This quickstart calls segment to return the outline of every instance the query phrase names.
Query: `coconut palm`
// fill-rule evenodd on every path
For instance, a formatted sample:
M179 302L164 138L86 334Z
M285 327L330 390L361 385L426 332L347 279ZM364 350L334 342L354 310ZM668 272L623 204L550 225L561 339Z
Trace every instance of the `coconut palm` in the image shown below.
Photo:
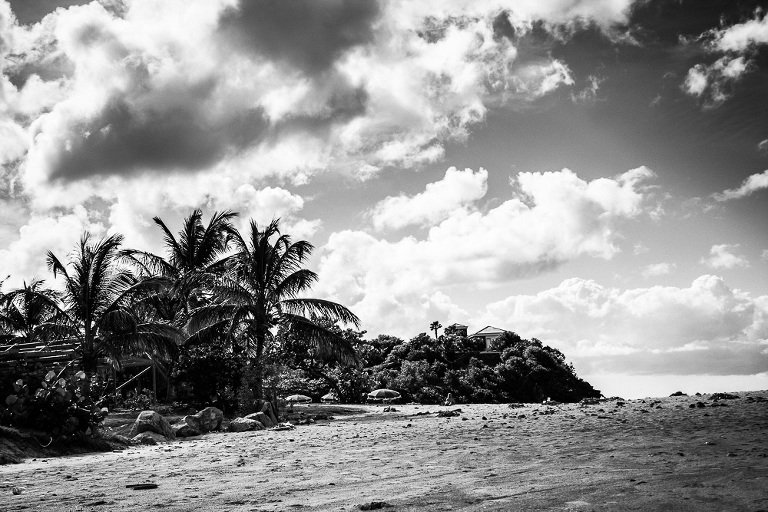
M435 338L437 341L438 337L438 330L443 327L442 326L439 322L440 321L433 321L430 325L430 330L434 331L435 333Z
M190 309L200 305L202 287L210 275L209 269L227 249L231 237L234 232L231 221L238 214L230 211L214 212L206 228L202 221L202 210L196 208L183 222L182 228L177 239L160 217L152 218L163 232L166 249L166 258L144 251L129 249L122 251L123 256L135 266L142 277L161 276L170 281L171 287L160 292L156 297L156 306L162 318L173 322L180 327L186 321Z
M33 342L48 343L67 330L65 323L67 318L58 301L57 295L54 291L43 288L43 280L35 280L28 285L25 281L23 286L0 296L0 339L10 345L6 351L21 343L29 343Z
M249 237L244 238L236 231L233 241L235 253L215 266L227 272L211 289L214 300L193 312L188 329L197 342L203 342L210 336L225 335L237 350L241 350L251 358L256 368L253 392L256 398L263 398L262 385L263 373L262 358L278 327L288 327L301 334L321 357L334 358L345 363L353 363L357 361L353 347L343 338L312 319L321 318L358 326L359 319L344 306L328 300L300 297L317 281L317 274L302 266L313 250L312 244L303 240L293 242L289 236L279 231L279 220L274 220L262 230L255 221L251 221Z
M50 250L47 259L48 267L55 277L60 276L64 278L62 297L70 328L70 335L77 340L82 369L90 375L96 371L99 358L106 357L118 362L125 355L150 353L160 357L168 357L175 349L179 331L167 322L155 320L148 315L149 310L143 300L165 283L160 279L152 278L139 281L126 267L119 265L120 253L119 248L124 238L120 235L113 235L92 244L89 233L84 233L76 250L70 255L69 270Z

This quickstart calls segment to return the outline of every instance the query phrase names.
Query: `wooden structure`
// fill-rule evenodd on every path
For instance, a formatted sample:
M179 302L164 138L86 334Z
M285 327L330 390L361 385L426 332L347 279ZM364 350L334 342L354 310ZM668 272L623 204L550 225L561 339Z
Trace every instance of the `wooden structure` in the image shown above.
M0 344L0 375L12 373L24 367L28 369L34 368L39 362L45 369L60 368L69 365L76 367L78 358L76 350L78 342L71 340L61 340L48 343L36 342ZM117 369L108 359L100 359L97 369L100 378L105 382L112 381L114 388L109 391L114 392L128 384L140 378L151 370L152 391L155 402L157 401L157 383L158 371L167 383L167 376L162 366L146 354L144 358L131 356L122 358L120 364L121 369L134 368L142 368L137 375L133 376L120 385L117 384Z

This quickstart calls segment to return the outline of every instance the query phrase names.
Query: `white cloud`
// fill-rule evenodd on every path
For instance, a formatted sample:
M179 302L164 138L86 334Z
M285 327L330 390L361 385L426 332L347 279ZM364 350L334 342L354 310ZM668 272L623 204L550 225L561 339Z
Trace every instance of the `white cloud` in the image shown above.
M697 278L688 288L656 287L623 290L604 287L593 281L576 278L565 280L557 287L531 295L512 296L487 306L485 314L477 321L513 330L524 337L536 337L562 350L576 361L582 372L596 373L609 371L619 373L708 373L726 375L736 373L757 373L766 360L760 353L762 344L768 337L768 296L753 298L748 294L728 287L720 277L707 275Z
M52 279L47 270L46 261L47 251L51 251L64 262L85 230L97 237L104 235L105 231L103 224L90 218L84 207L79 206L70 213L54 216L33 216L19 230L18 238L0 251L0 267L5 275L10 274L11 278L5 284L11 288L20 286L24 279L28 282L35 278Z
M321 251L319 292L350 306L363 320L369 330L387 332L386 326L395 323L406 328L409 324L402 319L415 315L412 305L421 295L441 288L461 285L477 287L496 286L513 279L537 275L555 268L564 262L580 256L610 258L620 250L615 244L615 231L621 220L635 217L644 211L647 197L643 182L654 175L649 169L638 168L611 179L601 178L587 183L570 170L541 173L519 173L514 183L517 195L485 213L462 208L454 209L446 219L430 228L425 238L405 237L396 241L380 239L362 231L345 231L333 233Z
M644 267L641 272L642 276L647 279L651 277L666 275L670 274L677 266L673 263L668 263L664 262L664 263L651 264Z
M427 185L425 191L410 197L404 195L388 197L375 205L370 212L371 219L376 230L391 229L399 229L409 225L418 225L427 226L432 225L444 219L453 211L484 197L487 191L487 171L482 168L475 172L468 168L462 171L452 167L447 170L443 179Z
M601 84L605 79L595 75L590 75L587 80L588 84L578 93L571 93L571 99L574 103L581 104L592 104L598 101L598 92Z
M743 56L733 58L725 55L709 66L701 64L696 65L690 69L682 86L683 90L690 95L703 98L705 108L713 108L718 106L729 98L732 84L740 79L749 69L749 61Z
M758 151L764 153L768 152L768 139L765 139L758 143Z
M358 8L344 17L330 17L326 21L296 20L297 28L287 27L280 41L267 41L251 32L234 34L252 22L263 23L248 3L233 9L231 0L154 1L136 0L126 4L119 15L96 2L57 10L32 27L15 25L5 2L2 33L11 33L9 51L13 53L7 72L26 79L18 90L5 78L6 106L13 105L18 119L3 126L5 147L0 149L5 162L29 153L21 168L24 185L38 207L70 206L90 195L107 199L98 185L108 175L126 181L183 172L186 182L198 180L201 173L217 172L242 184L276 175L304 184L318 171L331 169L369 177L389 166L416 167L443 159L445 142L466 139L471 129L484 119L489 104L528 102L574 82L566 65L556 59L520 55L513 40L495 35L493 25L498 16L506 16L519 35L531 31L535 20L573 30L592 21L607 33L627 19L629 0L585 4L573 0L527 3L501 1L484 3L394 2ZM295 35L303 26L328 38L306 45L306 39ZM47 79L29 70L48 69Z
M761 259L768 262L768 249L764 249L761 255Z
M719 245L713 245L710 250L710 256L707 258L702 258L700 261L710 267L716 269L732 269L738 267L748 267L750 262L733 252L739 247L739 244L721 244Z
M699 37L705 41L707 49L711 52L726 54L709 65L697 64L690 69L682 86L683 90L690 95L704 99L704 107L709 108L719 106L731 96L732 86L754 68L752 60L759 47L768 43L768 17L757 10L753 19L724 28L707 31Z
M753 19L732 26L721 30L715 31L712 46L721 51L728 51L741 52L757 45L768 44L768 18L764 13L761 19L758 13Z
M729 189L713 195L714 198L718 201L724 201L746 197L757 191L768 188L768 170L761 173L751 175L743 182L739 188L735 189Z

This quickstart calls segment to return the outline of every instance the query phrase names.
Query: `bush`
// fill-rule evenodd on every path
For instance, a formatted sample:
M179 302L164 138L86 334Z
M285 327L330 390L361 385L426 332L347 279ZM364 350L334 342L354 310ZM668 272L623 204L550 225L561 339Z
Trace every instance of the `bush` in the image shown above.
M63 371L57 375L54 371L49 371L41 378L29 377L25 380L19 379L12 384L13 392L5 397L2 412L2 423L10 426L35 429L43 431L55 438L78 432L86 433L89 429L93 430L106 416L107 410L98 407L91 394L94 388L84 372L80 371L69 376L63 376Z

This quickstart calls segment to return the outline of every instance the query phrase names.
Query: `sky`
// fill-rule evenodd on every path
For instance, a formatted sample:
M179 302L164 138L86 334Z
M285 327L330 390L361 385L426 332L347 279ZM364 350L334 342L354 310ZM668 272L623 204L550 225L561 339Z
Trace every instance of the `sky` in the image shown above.
M470 333L492 324L562 350L580 375L608 396L638 397L700 392L768 389L768 17L758 2L699 0L454 0L392 1L352 0L104 0L98 1L0 0L0 270L6 291L37 277L55 286L44 265L48 249L64 258L86 230L98 237L120 232L127 246L162 253L162 235L151 219L158 215L174 230L193 209L239 211L238 228L279 218L284 232L316 245L309 266L321 276L311 294L343 303L358 315L369 338L385 333L407 339L428 330L431 322L468 324Z

